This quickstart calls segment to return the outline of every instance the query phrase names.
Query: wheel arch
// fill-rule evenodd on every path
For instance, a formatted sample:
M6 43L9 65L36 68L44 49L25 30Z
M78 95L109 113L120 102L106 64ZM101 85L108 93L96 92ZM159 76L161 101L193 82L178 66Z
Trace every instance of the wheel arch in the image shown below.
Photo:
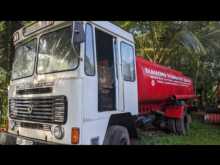
M137 138L137 132L135 122L135 116L133 116L129 113L121 113L119 114L114 114L110 116L112 117L110 117L106 132L105 135L107 132L109 127L113 126L114 125L118 125L126 127L129 133L130 138Z

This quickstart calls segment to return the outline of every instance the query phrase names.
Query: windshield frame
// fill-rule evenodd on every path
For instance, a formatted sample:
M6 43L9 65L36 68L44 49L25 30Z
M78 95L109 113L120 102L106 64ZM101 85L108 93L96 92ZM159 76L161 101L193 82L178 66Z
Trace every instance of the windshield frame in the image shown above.
M80 64L81 48L81 43L80 45L80 49L76 57L77 59L77 63L75 67L70 69L61 70L48 72L44 73L39 73L38 70L39 60L40 44L40 39L44 36L48 34L53 33L57 31L62 30L66 28L71 28L72 32L70 38L72 39L73 32L73 28L72 24L67 24L69 25L61 26L63 27L53 29L48 32L48 31L39 35L38 39L37 52L36 59L37 57L36 64L36 68L35 66L36 74L39 75L44 75L56 73L65 72L73 71L77 69L78 69L78 68ZM73 44L71 41L71 45L74 50L73 46Z
M36 60L38 52L38 39L35 35L34 37L29 38L25 40L21 43L15 46L13 65L12 64L11 79L12 81L26 78L31 77L34 75L36 66ZM28 43L33 41L36 40L35 50L36 50L35 52L35 56L33 62L34 64L32 74L28 75L29 76L24 76L17 78L13 79L12 73L13 74L14 67L15 57L16 59L15 55L16 49L22 46L23 46Z

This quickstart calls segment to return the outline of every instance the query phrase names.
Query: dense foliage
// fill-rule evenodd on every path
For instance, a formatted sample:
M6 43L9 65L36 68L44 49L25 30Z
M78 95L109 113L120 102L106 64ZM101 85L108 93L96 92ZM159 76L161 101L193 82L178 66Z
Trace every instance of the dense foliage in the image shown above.
M12 40L12 36L15 30L16 30L22 26L25 22L21 21L0 21L0 109L1 110L0 124L4 123L4 122L6 118L7 110L7 89L10 79L12 65L13 61L14 53L14 48Z

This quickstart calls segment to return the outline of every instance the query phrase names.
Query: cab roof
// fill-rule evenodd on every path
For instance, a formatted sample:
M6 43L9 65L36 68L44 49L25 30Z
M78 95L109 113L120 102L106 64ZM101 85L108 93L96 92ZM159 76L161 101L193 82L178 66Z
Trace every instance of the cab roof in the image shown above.
M64 26L73 22L71 21L37 21L30 24L21 28L14 33L14 42L16 44L26 39L36 35L47 30L58 27L59 26ZM102 29L108 32L120 37L133 43L134 42L133 35L130 33L124 30L118 26L108 21L87 21ZM36 30L33 30L34 28L38 28L40 29ZM25 35L25 31L30 33ZM42 28L39 28L42 25L44 25L44 27ZM18 37L18 40L16 40L15 41L16 37ZM31 29L32 27L33 29Z

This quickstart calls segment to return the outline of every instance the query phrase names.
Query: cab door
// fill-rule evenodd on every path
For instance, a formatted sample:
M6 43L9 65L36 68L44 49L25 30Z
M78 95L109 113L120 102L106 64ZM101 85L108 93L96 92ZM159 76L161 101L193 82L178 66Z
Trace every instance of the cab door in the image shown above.
M117 109L118 89L118 83L116 67L116 62L115 55L116 57L115 46L115 39L112 35L107 33L100 29L96 28L95 30L96 44L97 67L98 73L98 110L99 114L103 112L109 112L116 111Z
M135 53L134 44L131 43L125 40L121 40L120 45L120 54L121 60L122 82L123 102L123 108L124 112L129 112L132 114L137 114L138 110L138 101L137 86L136 67L136 62Z
M84 69L83 86L83 107L84 105L83 119L84 121L93 120L106 117L109 114L118 111L119 95L118 68L117 67L118 63L117 58L119 54L117 42L116 37L108 33L103 30L98 28L92 24L86 23L85 28L86 38L84 54L84 66L83 71Z
M84 121L95 120L93 119L97 118L97 107L98 109L97 102L98 99L97 94L98 87L97 82L97 75L95 49L95 42L94 27L92 24L88 23L86 23L85 26L85 31L86 37L83 55L84 59L83 58L84 64L84 65L82 69L84 73L83 79L82 96L83 103L82 103L84 108L83 115L83 119Z

